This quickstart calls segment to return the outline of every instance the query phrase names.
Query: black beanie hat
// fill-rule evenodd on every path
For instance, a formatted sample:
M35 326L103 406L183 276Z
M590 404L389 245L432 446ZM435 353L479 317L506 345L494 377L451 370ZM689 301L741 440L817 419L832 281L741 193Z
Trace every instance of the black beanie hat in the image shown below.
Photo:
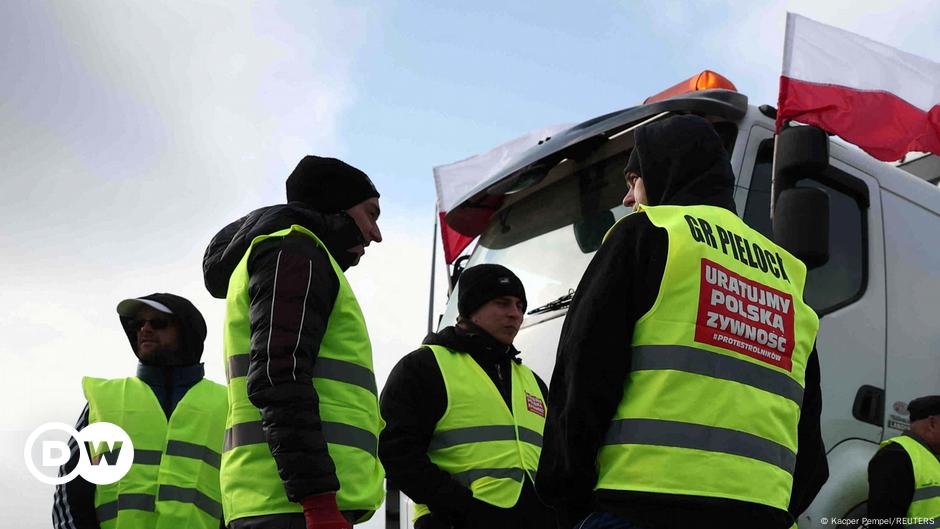
M913 422L927 418L936 415L940 415L940 395L934 395L917 398L911 401L908 405L908 410L910 414L910 421Z
M501 296L517 296L522 302L524 311L527 304L524 287L520 280L514 273L504 266L495 264L482 264L467 269L462 272L458 281L459 290L458 297L458 311L461 316L467 318L487 302Z
M298 164L286 181L286 193L288 202L300 201L323 213L336 213L350 208L369 198L380 196L372 182L364 172L338 159L307 155Z

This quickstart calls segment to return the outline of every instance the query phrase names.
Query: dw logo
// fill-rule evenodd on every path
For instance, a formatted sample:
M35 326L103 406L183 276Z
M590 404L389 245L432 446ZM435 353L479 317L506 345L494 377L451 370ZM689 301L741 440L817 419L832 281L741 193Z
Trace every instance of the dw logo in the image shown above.
M113 483L124 477L130 469L134 459L134 449L132 441L125 431L115 424L104 422L92 423L79 432L69 425L61 423L46 423L34 430L27 439L24 450L26 466L32 475L41 482L52 485L57 485L69 482L79 475L91 483L101 485ZM70 451L67 443L59 440L42 440L37 448L37 443L42 435L55 431L64 432L76 440L79 446L79 462L71 472L63 476L56 475L59 467L69 461ZM91 455L83 448L87 442ZM38 447L39 453L35 453Z

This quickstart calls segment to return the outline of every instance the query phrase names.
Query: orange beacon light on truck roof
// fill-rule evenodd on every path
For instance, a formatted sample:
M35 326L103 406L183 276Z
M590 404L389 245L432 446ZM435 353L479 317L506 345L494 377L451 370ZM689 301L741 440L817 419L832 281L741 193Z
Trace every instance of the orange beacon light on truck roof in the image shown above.
M706 70L667 89L644 100L643 104L648 104L668 99L682 94L709 89L725 89L733 91L737 91L735 85L729 80L723 76L710 70Z

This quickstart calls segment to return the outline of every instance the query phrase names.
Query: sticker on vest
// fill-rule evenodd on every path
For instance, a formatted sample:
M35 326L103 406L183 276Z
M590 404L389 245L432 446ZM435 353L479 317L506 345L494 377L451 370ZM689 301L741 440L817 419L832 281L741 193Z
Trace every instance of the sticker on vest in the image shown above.
M739 353L790 371L792 367L792 356L794 344L794 309L791 295L746 278L708 259L701 259L700 295L695 336L695 341Z
M527 409L531 412L536 414L544 418L546 414L545 407L543 401L539 398L527 392L525 393Z

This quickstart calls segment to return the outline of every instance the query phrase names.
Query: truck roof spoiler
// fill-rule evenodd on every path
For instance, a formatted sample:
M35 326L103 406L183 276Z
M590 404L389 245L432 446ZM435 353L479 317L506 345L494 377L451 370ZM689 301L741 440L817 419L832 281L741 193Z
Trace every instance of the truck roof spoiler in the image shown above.
M617 134L640 122L665 112L680 113L689 113L732 120L740 119L746 114L748 102L746 95L726 89L713 89L682 94L665 100L621 110L597 117L558 133L521 153L496 174L491 175L467 193L446 216L446 223L456 231L471 237L479 235L487 226L492 215L502 204L505 195L524 188L533 171L543 171L546 165L553 166L564 158L579 158Z

